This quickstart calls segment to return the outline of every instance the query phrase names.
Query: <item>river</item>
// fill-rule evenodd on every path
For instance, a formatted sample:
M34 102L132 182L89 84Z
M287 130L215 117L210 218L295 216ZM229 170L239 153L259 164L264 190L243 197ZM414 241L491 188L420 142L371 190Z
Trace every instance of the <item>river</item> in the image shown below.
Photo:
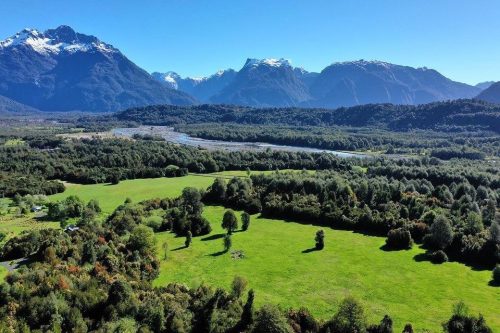
M112 130L113 135L117 137L132 137L136 134L145 135L151 135L164 138L168 142L203 148L209 150L226 150L230 151L247 150L251 150L262 151L268 149L283 151L294 152L327 153L333 154L340 157L350 158L351 157L365 158L371 156L363 153L328 150L307 147L283 145L278 145L269 143L257 142L239 142L216 140L210 140L189 136L188 134L174 131L173 127L157 126L142 126L135 128L116 128Z

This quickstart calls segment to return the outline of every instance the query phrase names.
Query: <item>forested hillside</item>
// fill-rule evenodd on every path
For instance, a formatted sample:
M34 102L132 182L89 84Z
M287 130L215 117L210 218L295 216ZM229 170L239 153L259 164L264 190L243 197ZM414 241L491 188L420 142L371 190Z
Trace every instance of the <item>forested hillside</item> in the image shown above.
M316 126L326 126L339 125L360 127L367 126L389 129L396 131L406 131L412 129L432 129L448 131L458 128L473 129L480 129L500 132L500 106L476 100L456 100L458 101L441 102L414 106L386 104L371 104L346 108L332 109L268 108L253 108L223 105L175 106L154 106L130 109L102 119L106 121L115 120L133 122L148 125L167 125L201 123L231 123L259 125L265 124L303 126L307 125Z

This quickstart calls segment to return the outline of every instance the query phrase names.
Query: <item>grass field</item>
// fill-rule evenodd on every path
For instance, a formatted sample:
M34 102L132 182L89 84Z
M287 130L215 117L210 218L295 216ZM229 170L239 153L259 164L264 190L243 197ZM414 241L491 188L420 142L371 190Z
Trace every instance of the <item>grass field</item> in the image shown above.
M433 332L441 332L441 323L450 317L453 303L464 300L477 315L480 310L496 333L500 330L500 289L488 285L491 275L491 271L475 271L463 264L451 263L436 265L426 261L418 261L414 258L425 251L416 247L412 250L387 252L380 249L384 242L385 238L368 236L346 231L325 229L326 248L322 251L302 252L314 246L314 233L319 227L253 217L248 232L238 232L233 235L233 250L244 250L245 259L232 259L230 253L221 254L223 230L219 227L225 209L221 207L205 207L205 215L211 222L213 231L209 236L195 237L190 248L182 248L185 239L169 233L158 234L159 258L164 259L160 249L163 241L168 241L169 249L167 261L162 261L160 277L155 281L155 285L164 285L173 281L181 282L193 287L203 282L215 286L228 288L234 276L239 275L248 279L250 287L255 289L257 306L268 302L280 304L284 308L306 306L319 318L327 319L335 313L339 301L348 294L362 300L371 322L377 322L387 313L395 320L395 332L401 331L406 322L411 322L419 333L428 328Z
M121 181L118 185L102 184L90 185L66 184L66 191L49 197L53 201L61 200L70 195L77 195L86 202L92 199L97 199L103 211L110 214L116 207L124 202L126 198L131 198L133 201L138 202L147 199L158 197L162 198L179 196L185 187L193 187L205 189L213 183L215 176L207 175L189 175L184 177L172 178L140 179Z
M52 228L58 228L60 223L56 222L37 221L33 216L33 214L29 214L29 216L24 216L18 217L10 214L5 216L0 217L0 232L7 234L7 239L15 235L20 233L25 230L39 229Z
M249 279L249 286L255 290L257 306L269 302L280 304L284 308L306 306L319 318L327 319L335 313L339 301L346 295L352 295L363 301L371 323L380 320L385 313L390 314L395 322L395 332L400 331L406 322L412 322L418 333L428 329L433 332L441 332L441 323L451 315L452 305L459 300L464 300L475 314L481 311L495 332L500 332L500 317L497 310L500 306L500 289L488 285L491 275L491 271L476 271L460 263L446 263L442 265L434 265L426 261L416 260L424 251L416 247L408 251L386 252L380 249L385 238L368 236L350 232L326 229L326 248L319 252L301 253L313 246L314 233L319 227L253 217L249 231L235 233L233 237L233 250L243 250L247 258L236 260L231 258L230 254L220 254L222 244L220 223L224 210L220 207L206 207L204 215L212 222L213 232L209 236L195 237L191 248L181 249L185 238L177 238L168 233L157 234L160 248L162 241L167 240L170 249L168 261L162 261L160 277L155 282L156 286L178 281L194 287L202 283L228 288L235 274ZM66 192L49 197L53 200L59 200L74 193L86 201L97 198L107 214L129 197L135 201L156 197L171 197L179 195L184 187L207 188L216 176L246 176L245 171L204 175L191 175L179 178L143 179L123 181L116 185L79 185L69 184Z

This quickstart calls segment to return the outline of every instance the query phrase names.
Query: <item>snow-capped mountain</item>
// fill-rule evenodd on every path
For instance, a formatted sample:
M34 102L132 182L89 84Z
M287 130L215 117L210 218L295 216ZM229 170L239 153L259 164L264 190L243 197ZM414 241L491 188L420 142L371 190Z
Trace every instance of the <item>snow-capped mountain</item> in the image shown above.
M500 104L500 82L496 82L496 83L491 84L488 88L482 91L477 97L478 99L486 101L492 103Z
M78 33L66 25L43 32L33 29L26 29L0 42L0 95L41 110L54 111L80 110L85 111L115 111L130 107L157 104L193 104L195 99L182 92L169 89L155 80L146 72L127 59L119 50L95 37Z
M163 73L155 72L151 74L153 78L162 83L169 88L177 90L178 88L179 90L179 84L178 82L182 80L181 76L176 73L172 71L168 71L170 72Z
M210 76L206 77L198 77L194 78L188 77L183 78L175 72L160 73L156 72L152 73L153 78L154 78L170 88L179 90L190 94L202 102L209 102L210 97L222 90L234 79L236 72L232 69L225 70L221 70Z
M49 29L43 33L35 29L25 29L15 35L0 42L0 49L19 46L24 46L29 47L38 53L49 56L54 54L98 51L106 53L120 52L112 46L102 42L94 36L89 36L77 33L68 26L61 26L56 29Z
M248 59L239 72L219 72L209 77L195 79L183 78L173 72L162 74L154 73L153 76L171 87L188 93L205 102L259 106L300 106L329 107L349 106L372 103L417 104L461 98L472 98L480 92L480 88L450 80L434 70L426 68L417 68L402 66L380 61L369 61L363 60L334 63L319 73L309 72L302 68L292 66L289 60L268 58L269 59ZM212 88L203 90L207 85ZM219 79L224 76L224 80Z
M285 59L247 59L241 70L237 73L232 81L222 90L209 99L215 103L220 103L246 105L263 107L278 106L295 106L309 99L308 89L305 83L299 79L289 61Z
M480 89L466 84L452 81L434 70L426 68L415 68L407 66L402 66L380 61L370 61L361 60L355 61L335 63L327 67L315 78L310 86L311 100L308 106L329 107L349 106L372 103L415 104L420 104L438 101L463 98L471 98L477 95Z

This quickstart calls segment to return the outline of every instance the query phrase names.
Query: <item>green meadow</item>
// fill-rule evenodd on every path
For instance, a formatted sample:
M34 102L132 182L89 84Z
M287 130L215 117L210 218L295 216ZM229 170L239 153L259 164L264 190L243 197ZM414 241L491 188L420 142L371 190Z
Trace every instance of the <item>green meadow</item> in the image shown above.
M491 271L476 271L462 264L453 262L437 265L419 259L424 251L418 247L405 251L385 251L380 248L386 239L345 231L325 229L326 248L321 251L306 251L314 246L314 234L319 228L315 226L253 217L248 231L234 233L232 250L241 250L244 254L244 259L233 259L230 253L221 253L223 231L220 226L224 207L205 207L204 215L210 220L213 230L210 235L194 238L190 248L183 248L184 238L166 232L157 234L159 257L162 261L160 275L154 282L158 286L178 281L194 288L203 283L218 287L229 287L234 275L244 276L249 282L249 287L255 289L257 306L267 303L275 303L284 308L305 306L318 318L327 320L334 314L340 301L347 295L352 295L362 301L371 322L377 322L386 314L390 314L395 323L395 331L401 331L406 322L411 322L418 332L440 332L442 322L449 318L454 303L464 300L473 313L482 313L495 332L500 330L500 288L490 287ZM137 202L149 198L178 196L186 186L206 189L216 177L247 176L245 171L201 175L191 175L179 178L144 179L122 181L116 185L103 184L85 185L67 184L66 192L49 197L54 201L72 195L77 195L84 200L97 199L105 213L110 213L128 197ZM33 226L19 219L2 221L0 229L16 233ZM167 259L163 259L161 245L165 240L168 244ZM0 278L6 274L6 270L0 266Z
M48 197L53 201L61 200L70 195L76 195L86 202L92 199L97 199L103 211L110 214L114 209L125 201L128 197L135 202L157 197L175 197L180 195L185 187L193 187L205 189L212 184L215 176L194 174L183 177L173 178L140 179L130 180L125 180L116 185L106 184L85 185L75 184L66 184L67 187L65 192Z
M386 314L390 314L395 323L395 332L402 331L405 322L411 322L418 333L427 329L433 332L441 332L441 323L450 317L453 304L463 299L474 313L481 312L495 331L500 330L500 289L487 285L491 277L491 271L475 271L465 265L453 262L437 265L417 259L425 251L417 247L407 251L385 251L379 248L385 243L385 238L362 235L348 231L325 229L325 249L321 251L307 251L314 246L314 235L319 228L315 226L253 217L248 231L233 233L231 251L240 250L246 255L243 259L233 259L230 253L223 253L222 237L224 232L220 226L225 209L221 207L205 207L204 216L210 220L213 230L209 236L195 237L190 248L184 248L184 238L168 233L157 234L158 238L159 257L162 261L160 275L154 283L158 286L173 282L181 282L193 287L203 283L228 289L234 276L238 275L246 278L256 293L256 304L276 303L284 308L306 306L317 318L328 319L335 313L338 304L346 295L352 295L362 301L371 322L377 322ZM169 250L165 261L160 247L165 240L168 244Z

